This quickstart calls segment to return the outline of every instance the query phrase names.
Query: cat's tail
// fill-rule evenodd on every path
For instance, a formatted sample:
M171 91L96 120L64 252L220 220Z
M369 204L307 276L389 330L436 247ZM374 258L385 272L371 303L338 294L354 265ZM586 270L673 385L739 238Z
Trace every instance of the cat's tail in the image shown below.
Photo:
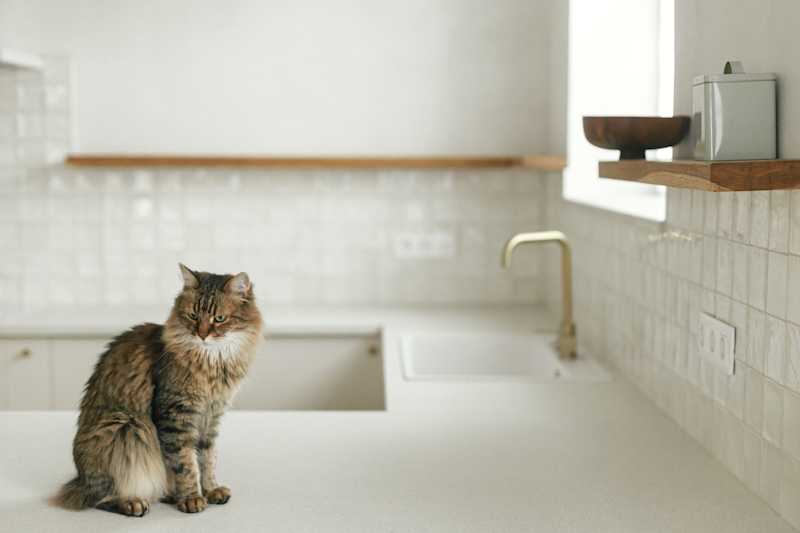
M50 504L72 510L78 510L95 507L103 497L89 485L85 483L80 477L76 477L61 487L57 494L50 499Z

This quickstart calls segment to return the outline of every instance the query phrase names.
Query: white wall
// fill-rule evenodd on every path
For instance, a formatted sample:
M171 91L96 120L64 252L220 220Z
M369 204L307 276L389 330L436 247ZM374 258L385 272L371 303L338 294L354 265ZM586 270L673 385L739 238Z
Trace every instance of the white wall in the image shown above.
M691 94L692 78L699 74L721 72L725 61L733 59L742 60L747 72L775 72L778 76L778 92L779 158L800 158L800 64L797 60L797 52L800 47L800 34L797 30L797 24L800 19L800 3L795 0L750 0L733 4L727 0L676 0L676 87L675 108L676 114L691 114Z
M73 149L86 152L357 154L535 153L547 151L548 0L403 0L341 0L238 0L223 2L216 0L131 1L117 0L0 0L0 45L69 56L73 67Z

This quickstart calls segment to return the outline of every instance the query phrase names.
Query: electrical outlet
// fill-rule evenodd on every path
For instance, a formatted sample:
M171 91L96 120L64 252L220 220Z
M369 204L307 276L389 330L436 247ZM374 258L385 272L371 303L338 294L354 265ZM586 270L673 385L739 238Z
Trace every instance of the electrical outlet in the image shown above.
M698 340L699 352L705 360L730 376L734 374L734 359L736 335L734 327L706 313L700 313Z
M432 232L430 233L399 233L394 236L394 256L400 259L423 259L450 258L455 255L455 239L452 233L444 232Z

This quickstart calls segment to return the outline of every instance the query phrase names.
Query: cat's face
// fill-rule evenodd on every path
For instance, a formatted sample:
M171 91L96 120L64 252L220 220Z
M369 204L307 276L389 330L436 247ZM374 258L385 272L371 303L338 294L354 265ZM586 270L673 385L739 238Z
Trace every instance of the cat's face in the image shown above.
M217 348L223 351L229 351L260 328L261 318L253 300L253 289L247 274L222 275L193 271L181 264L180 267L184 282L184 288L176 299L168 325L172 332L181 335L183 343L204 350L211 350Z

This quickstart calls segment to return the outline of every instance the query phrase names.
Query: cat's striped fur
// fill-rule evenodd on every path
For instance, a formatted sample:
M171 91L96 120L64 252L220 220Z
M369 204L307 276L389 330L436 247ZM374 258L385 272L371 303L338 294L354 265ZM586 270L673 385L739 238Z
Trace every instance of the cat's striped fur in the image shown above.
M96 507L133 516L146 515L152 501L159 498L176 503L181 512L199 512L210 503L227 503L231 490L218 484L215 475L215 445L220 417L245 376L261 335L261 316L255 304L252 287L247 274L219 275L193 271L180 264L184 284L165 325L142 324L118 336L101 356L85 388L73 449L78 476L65 484L55 498L56 503L71 509Z

